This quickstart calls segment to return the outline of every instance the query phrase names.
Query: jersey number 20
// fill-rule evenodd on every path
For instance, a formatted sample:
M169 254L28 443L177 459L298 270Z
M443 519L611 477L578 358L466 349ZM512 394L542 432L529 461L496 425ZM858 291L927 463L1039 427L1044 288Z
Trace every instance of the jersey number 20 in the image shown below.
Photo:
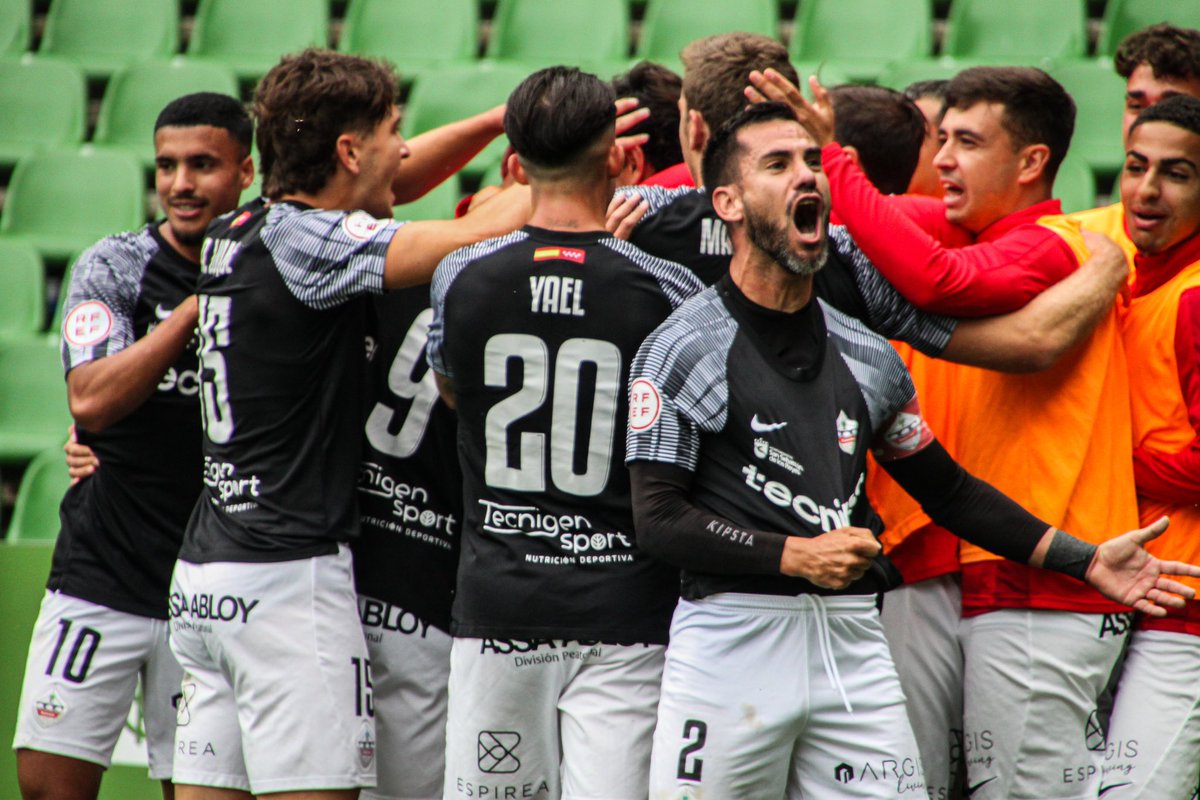
M484 357L484 385L494 388L507 388L509 359L519 360L522 375L519 390L494 405L485 416L485 482L491 487L533 492L545 490L547 444L549 438L549 477L558 490L577 496L595 496L605 489L610 471L618 394L624 391L621 379L621 353L613 343L589 338L576 338L565 340L552 360L547 342L530 334L497 334L486 343ZM523 432L518 434L519 466L509 466L509 426L541 408L549 397L551 405L550 433ZM590 406L591 414L584 471L575 472L575 448L581 413ZM594 398L580 398L580 382L584 364L592 364L596 373Z

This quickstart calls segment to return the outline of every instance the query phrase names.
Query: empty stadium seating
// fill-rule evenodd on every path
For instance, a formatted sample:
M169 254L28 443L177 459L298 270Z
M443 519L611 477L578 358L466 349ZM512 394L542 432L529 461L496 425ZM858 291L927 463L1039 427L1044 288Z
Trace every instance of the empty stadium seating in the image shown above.
M457 178L452 176L417 200L394 208L394 218L406 221L448 219L452 218L457 204L462 196Z
M559 0L551 4L541 0L498 0L494 21L486 52L489 58L512 60L521 63L527 70L555 64L570 64L588 68L606 77L621 69L628 60L629 33L627 0Z
M930 57L932 53L932 8L930 0L805 0L798 7L789 50L794 61L835 61L841 70L855 80L875 80L886 63L899 59Z
M67 428L71 421L67 405L65 382L58 349L41 338L30 340L0 340L0 393L0 462L22 462L30 460L40 452L60 444L65 440Z
M45 279L42 260L31 244L22 241L0 239L0 274L4 287L0 294L0 337L31 337L41 330L46 311L45 298Z
M992 60L996 63L1019 63L1058 58L1082 58L1087 50L1085 0L952 0L947 22L943 53L956 58Z
M31 0L8 0L0 3L0 56L9 56L22 53L28 49L30 33Z
M68 59L80 65L90 77L106 78L119 68L145 59L169 56L178 49L179 18L178 5L172 0L52 0L47 15L39 53Z
M85 148L81 150L37 153L19 160L14 170L0 217L0 236L23 239L33 244L44 258L60 260L92 244L101 237L140 226L145 220L143 171L134 155L119 151L100 151Z
M1054 196L1061 200L1064 212L1080 211L1096 207L1096 187L1094 175L1086 160L1073 154L1068 154L1061 165L1055 181Z
M45 541L55 541L59 531L59 505L70 483L62 447L52 447L37 454L27 466L21 480L7 534L8 542Z
M1191 0L1106 0L1101 31L1097 44L1097 54L1102 57L1113 55L1121 41L1129 34L1153 24L1168 21L1179 27L1200 29L1200 4Z
M693 0L648 0L636 52L637 57L664 62L669 65L678 63L680 50L688 43L703 36L730 31L744 31L778 38L779 12L776 0L739 0L735 2L706 2L698 3Z
M328 42L329 8L326 0L200 0L195 17L195 23L188 49L189 56L220 61L233 69L241 80L258 79L285 54L313 46L326 46Z
M1110 178L1118 173L1124 160L1121 125L1124 106L1124 82L1113 70L1110 62L1090 59L1058 63L1050 67L1050 72L1073 97L1077 108L1075 130L1070 149L1071 155L1085 161L1095 173Z
M383 57L395 64L404 80L410 81L416 72L446 63L470 61L476 56L479 31L479 10L477 0L439 0L435 3L427 0L351 0L347 6L341 35L338 41L338 51L374 57Z
M119 70L108 83L100 108L93 142L98 145L121 148L135 154L147 168L154 165L153 125L164 106L175 98L198 91L211 91L238 96L238 81L231 69L221 63L196 61L179 57L168 61L147 61Z
M85 79L81 70L70 62L48 59L26 57L19 60L0 60L0 146L0 165L11 166L22 157L40 150L70 147L80 144L84 139L87 95Z

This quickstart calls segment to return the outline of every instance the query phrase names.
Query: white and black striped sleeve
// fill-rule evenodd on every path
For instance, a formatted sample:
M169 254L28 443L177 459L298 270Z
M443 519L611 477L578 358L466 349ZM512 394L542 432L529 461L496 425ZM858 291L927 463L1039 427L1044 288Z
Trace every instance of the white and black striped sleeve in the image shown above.
M638 265L655 279L673 308L677 308L690 298L698 294L706 288L704 283L690 270L678 263L653 256L626 241L612 237L602 240L603 244Z
M642 460L665 462L694 471L698 460L701 432L717 432L725 427L728 410L727 358L736 333L736 324L728 314L715 291L710 288L682 306L648 337L639 350L631 369L629 424L627 434L627 462Z
M945 349L957 324L956 319L922 311L911 303L892 286L858 247L845 227L834 225L829 228L830 244L849 267L867 309L867 319L863 320L873 331L889 339L904 341L926 355L936 357Z
M159 247L151 234L144 229L107 237L85 251L75 263L67 292L62 332L62 358L65 371L92 360L115 354L132 344L138 338L134 326L134 315L145 269Z
M320 310L334 307L366 293L382 293L387 249L397 230L404 224L390 219L377 219L362 211L297 210L285 203L272 207L261 234L261 240L268 249L287 288L299 301L312 308Z
M914 384L905 364L890 344L880 336L869 330L859 321L845 315L822 302L828 331L843 359L858 383L868 406L874 438L882 434L893 418L911 402L916 394Z
M648 209L638 224L640 225L674 203L682 197L702 191L694 187L684 187L668 188L657 186L627 186L617 190L616 195L638 195L647 203Z
M528 233L518 230L504 236L486 240L451 252L440 262L433 275L430 290L431 307L433 314L427 335L426 356L430 367L436 372L447 377L452 377L452 372L444 357L443 348L445 337L445 303L450 287L468 265L503 248L528 238Z

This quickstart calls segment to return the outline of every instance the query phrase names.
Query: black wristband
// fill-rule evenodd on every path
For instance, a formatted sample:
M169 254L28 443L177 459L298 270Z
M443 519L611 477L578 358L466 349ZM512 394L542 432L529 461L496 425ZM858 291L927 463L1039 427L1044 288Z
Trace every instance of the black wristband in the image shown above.
M1065 574L1085 582L1086 573L1098 548L1093 544L1088 543L1061 530L1056 529L1043 561L1043 568Z

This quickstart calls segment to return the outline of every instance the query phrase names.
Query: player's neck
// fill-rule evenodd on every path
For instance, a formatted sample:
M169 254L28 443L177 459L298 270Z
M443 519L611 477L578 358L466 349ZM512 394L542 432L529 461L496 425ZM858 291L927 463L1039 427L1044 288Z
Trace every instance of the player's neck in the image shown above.
M188 260L197 264L200 264L201 248L201 243L197 243L193 245L185 244L176 238L173 230L168 222L163 222L158 229L160 234L167 243L182 256Z
M759 249L736 250L730 264L730 276L734 283L749 301L765 308L790 313L804 308L812 299L813 279L811 275L803 276L790 273Z
M532 212L527 224L544 229L564 231L583 231L604 230L607 206L611 193L606 186L598 186L591 190L581 190L577 188L566 190L559 190L533 185L532 190Z

